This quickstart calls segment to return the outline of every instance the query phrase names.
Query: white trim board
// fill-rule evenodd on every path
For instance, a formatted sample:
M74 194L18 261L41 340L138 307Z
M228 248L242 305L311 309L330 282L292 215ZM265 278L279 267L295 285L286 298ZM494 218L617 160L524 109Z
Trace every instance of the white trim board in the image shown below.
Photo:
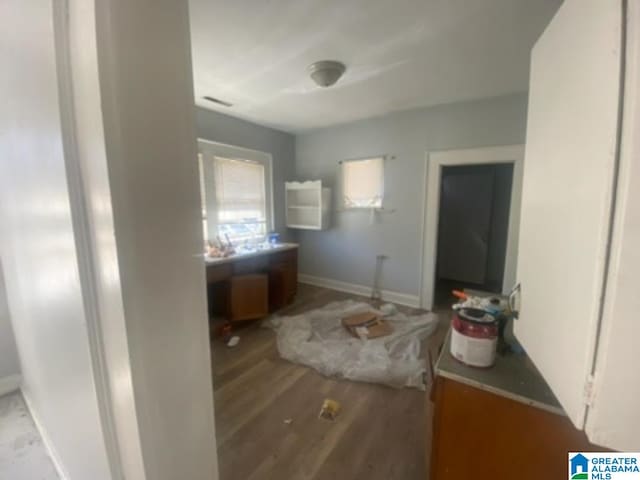
M19 390L21 385L22 379L21 375L17 374L6 376L0 378L0 396L2 396L13 392Z
M448 166L474 165L504 163L514 163L513 174L508 234L503 282L503 294L508 293L514 285L516 280L517 252L525 145L509 145L505 146L487 147L431 152L427 152L425 160L425 178L424 182L426 187L423 206L424 210L422 242L422 269L420 295L420 306L427 310L432 310L435 283L440 192L442 167Z
M90 233L93 227L90 211L90 194L85 185L86 174L81 156L80 138L84 134L78 132L76 106L77 93L74 87L74 46L79 32L73 29L71 10L76 8L69 0L53 1L53 17L56 67L62 135L73 232L78 254L77 258L93 375L99 416L108 463L114 478L123 478L120 442L118 436L114 409L120 408L113 399L109 376L110 359L108 355L101 311L98 306L98 273L96 263L95 240ZM61 478L69 478L68 474L64 472L58 456L23 390L22 394L56 468ZM87 72L97 67L96 45L83 45L92 53L82 58L86 63ZM77 15L94 19L97 14L90 8ZM95 125L98 134L103 136L102 123ZM84 35L95 36L95 31L89 29ZM104 145L92 144L92 152ZM78 76L88 75L86 72L77 72Z
M298 274L298 282L301 283L330 289L361 296L370 298L372 288L367 286L340 281L332 279L304 274ZM381 290L381 296L383 301L416 308L420 308L420 297L416 295L386 290Z
M52 441L49 436L47 431L43 426L38 415L34 409L32 402L29 397L21 387L21 393L36 428L41 437L46 450L61 480L70 480L70 477L66 471L60 457L57 452Z

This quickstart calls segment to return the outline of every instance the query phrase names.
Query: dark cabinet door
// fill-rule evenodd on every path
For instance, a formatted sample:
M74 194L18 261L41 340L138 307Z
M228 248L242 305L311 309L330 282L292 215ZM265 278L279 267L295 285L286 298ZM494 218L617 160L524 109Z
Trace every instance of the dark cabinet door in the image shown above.
M437 377L434 394L435 405L430 464L430 480L507 479L530 480L567 478L567 459L569 451L603 451L602 447L591 444L583 431L577 430L566 416L548 411L442 377Z
M257 319L267 316L269 312L268 305L268 293L269 289L268 276L264 274L247 274L234 276L230 279L229 292L229 316L231 321L248 320Z
M269 303L271 312L280 308L291 302L297 293L297 250L293 250L273 255L269 269Z

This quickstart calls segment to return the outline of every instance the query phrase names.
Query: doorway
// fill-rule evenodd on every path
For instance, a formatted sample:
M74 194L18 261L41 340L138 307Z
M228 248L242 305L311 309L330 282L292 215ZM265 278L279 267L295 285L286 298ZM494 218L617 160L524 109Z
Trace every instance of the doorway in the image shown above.
M432 152L427 155L426 178L425 217L423 239L423 266L421 300L422 307L431 311L439 301L449 302L448 294L452 288L471 288L500 293L508 293L516 282L516 266L524 145L508 146Z
M506 253L513 172L513 163L498 164L448 166L442 167L441 178L436 265L435 306L445 306L450 303L450 293L452 289L470 288L500 294L502 290Z

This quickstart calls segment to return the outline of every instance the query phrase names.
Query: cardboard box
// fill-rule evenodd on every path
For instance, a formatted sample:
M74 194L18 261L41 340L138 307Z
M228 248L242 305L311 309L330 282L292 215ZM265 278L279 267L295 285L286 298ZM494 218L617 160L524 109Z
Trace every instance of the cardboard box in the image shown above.
M390 324L377 314L373 312L364 312L342 318L342 324L354 337L358 338L371 339L389 335L394 331Z

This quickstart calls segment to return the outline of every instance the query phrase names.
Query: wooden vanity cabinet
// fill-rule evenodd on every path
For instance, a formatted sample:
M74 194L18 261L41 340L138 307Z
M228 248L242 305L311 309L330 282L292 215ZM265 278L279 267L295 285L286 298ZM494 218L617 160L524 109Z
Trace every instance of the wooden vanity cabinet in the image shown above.
M292 302L297 292L297 249L276 253L270 257L268 274L269 278L269 307L272 312L277 310Z
M241 255L207 263L206 272L208 290L209 316L222 316L232 321L238 321L260 318L283 307L291 302L297 293L297 266L298 246L286 246L280 249L268 250L247 256Z
M567 478L568 451L603 451L602 447L591 445L583 432L577 430L565 415L555 413L447 378L437 377L433 392L434 410L433 437L431 451L430 480L466 480L472 478L483 480L502 480L513 479L530 480Z

